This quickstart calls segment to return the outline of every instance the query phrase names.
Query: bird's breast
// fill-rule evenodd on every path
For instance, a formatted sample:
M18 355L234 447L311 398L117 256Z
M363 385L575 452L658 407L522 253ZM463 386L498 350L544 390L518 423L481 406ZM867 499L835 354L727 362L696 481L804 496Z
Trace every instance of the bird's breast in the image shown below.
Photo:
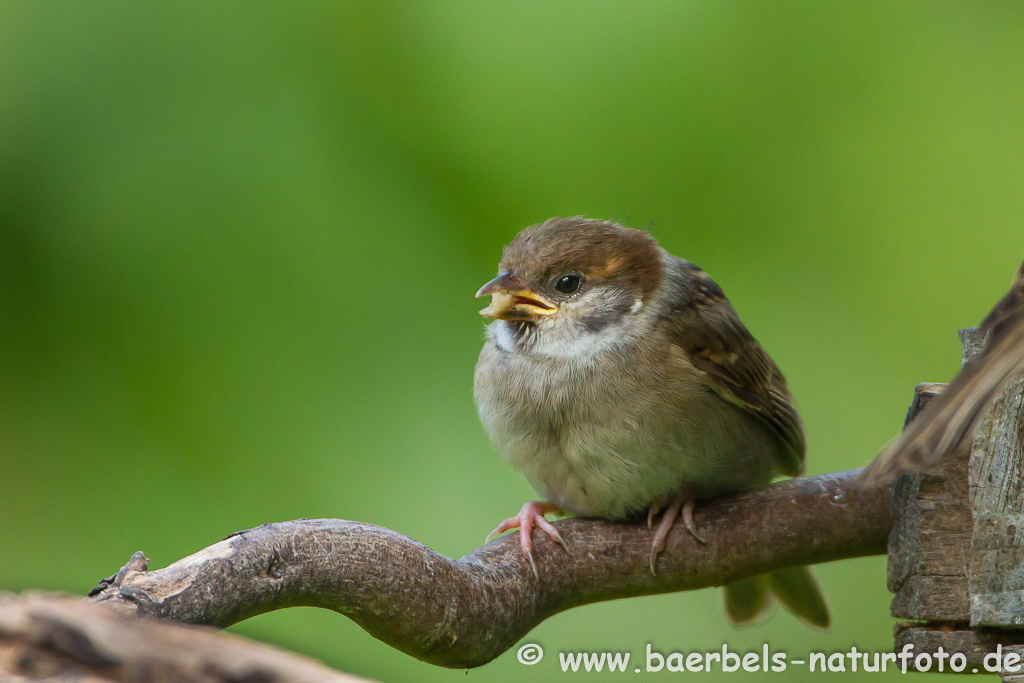
M634 349L584 360L553 359L503 351L490 341L481 352L475 379L475 397L481 420L496 449L543 497L576 514L619 519L646 508L652 501L680 492L680 487L689 487L700 496L748 487L752 477L764 478L763 470L770 461L762 433L747 441L742 438L743 429L750 430L749 420L705 387L697 372L680 367L681 359L660 356L651 349Z

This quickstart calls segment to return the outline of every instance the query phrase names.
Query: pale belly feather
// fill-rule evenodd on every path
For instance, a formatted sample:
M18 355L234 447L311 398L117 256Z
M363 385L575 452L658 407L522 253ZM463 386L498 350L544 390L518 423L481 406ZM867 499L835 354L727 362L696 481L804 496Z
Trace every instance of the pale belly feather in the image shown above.
M707 389L695 373L666 372L673 363L687 362L681 353L637 362L646 351L635 347L624 350L619 358L602 357L600 365L588 358L547 358L502 352L489 340L482 351L475 382L475 397L482 422L496 449L544 498L575 514L619 519L647 509L654 502L676 494L711 496L769 482L774 473L776 445L767 430L748 414Z

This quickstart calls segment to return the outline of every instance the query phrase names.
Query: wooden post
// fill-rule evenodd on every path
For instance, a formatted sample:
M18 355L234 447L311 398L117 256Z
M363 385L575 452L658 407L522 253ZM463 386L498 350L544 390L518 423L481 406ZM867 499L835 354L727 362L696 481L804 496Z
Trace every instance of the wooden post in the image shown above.
M970 619L972 627L1024 627L1024 376L1011 383L995 401L989 413L976 430L970 461L970 496L973 519L972 549L970 572ZM967 335L972 345L983 342L972 332Z
M895 650L899 652L910 643L914 653L964 653L969 669L982 670L985 656L1000 647L1004 655L1011 652L1024 655L1024 376L1012 382L994 404L977 429L972 447L950 458L935 472L902 475L897 481L893 501L894 526L889 542L888 586L895 595L891 607L892 616L913 621L895 625ZM922 384L917 387L907 418L908 425L932 398L940 394L946 385ZM961 330L965 363L982 350L984 341L975 329ZM1024 661L1018 672L1004 672L1004 680L1024 680Z

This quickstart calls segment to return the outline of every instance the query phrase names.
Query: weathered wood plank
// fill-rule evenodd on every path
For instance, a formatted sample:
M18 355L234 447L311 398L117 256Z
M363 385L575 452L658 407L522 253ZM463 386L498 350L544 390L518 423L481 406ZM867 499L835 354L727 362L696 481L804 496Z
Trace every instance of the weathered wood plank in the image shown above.
M947 626L908 624L901 624L894 625L895 648L894 652L901 652L907 644L911 645L913 653L937 653L940 647L945 654L960 653L964 654L967 660L967 668L964 673L984 672L984 656L997 651L997 647L1001 645L1001 651L1004 655L1011 652L1024 654L1024 633L1014 631L978 629L955 629ZM943 673L952 673L947 664ZM938 673L936 666L931 672Z
M969 583L971 626L995 626L1024 627L1024 376L1012 382L997 399L975 432L969 467L969 492L973 516L972 551ZM961 332L966 347L977 348L985 342L977 330L966 330Z
M967 483L968 452L964 450L932 472L903 474L897 480L893 500L894 527L889 539L888 587L895 595L891 604L891 612L894 617L933 621L968 621L970 614L968 579L972 526ZM917 386L906 420L907 425L945 388L944 384L924 383Z

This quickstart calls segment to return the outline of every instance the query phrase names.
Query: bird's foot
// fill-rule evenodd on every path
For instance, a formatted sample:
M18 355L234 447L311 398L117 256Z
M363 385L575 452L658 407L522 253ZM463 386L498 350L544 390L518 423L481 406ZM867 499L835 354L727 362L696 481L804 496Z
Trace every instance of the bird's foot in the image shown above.
M519 528L520 547L529 562L535 578L540 578L532 552L533 548L531 534L533 526L537 526L564 549L568 552L568 546L564 539L555 527L545 519L545 514L562 514L560 508L553 503L537 501L529 501L524 504L518 514L501 522L485 539L485 543L489 541L496 536L512 529Z
M656 560L658 555L664 548L667 537L676 519L681 515L684 526L693 537L702 544L707 544L706 540L697 533L693 520L694 500L692 496L676 496L668 500L667 504L663 501L652 504L648 516L648 526L652 529L654 516L664 508L664 512L656 530L652 542L650 557L650 566L652 574L656 576Z

